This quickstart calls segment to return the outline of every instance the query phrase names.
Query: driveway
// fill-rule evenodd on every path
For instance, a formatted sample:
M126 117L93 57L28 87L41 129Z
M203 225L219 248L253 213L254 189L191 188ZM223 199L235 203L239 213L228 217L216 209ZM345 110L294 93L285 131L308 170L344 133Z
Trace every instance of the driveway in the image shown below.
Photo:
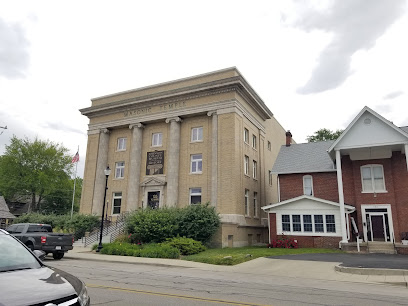
M325 254L303 254L295 255L273 256L267 258L277 259L296 260L310 261L329 262L341 262L340 266L344 267L361 268L393 269L401 269L408 270L408 255L388 254L356 254L330 253Z

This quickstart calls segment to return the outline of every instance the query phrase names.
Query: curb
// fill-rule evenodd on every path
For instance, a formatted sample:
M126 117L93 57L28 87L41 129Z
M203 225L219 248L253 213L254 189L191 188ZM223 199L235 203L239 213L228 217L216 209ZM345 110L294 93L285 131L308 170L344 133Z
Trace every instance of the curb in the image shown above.
M335 271L346 273L362 275L380 275L397 276L399 275L408 276L408 270L399 269L395 269L373 268L366 268L350 267L346 267L338 265L335 266Z

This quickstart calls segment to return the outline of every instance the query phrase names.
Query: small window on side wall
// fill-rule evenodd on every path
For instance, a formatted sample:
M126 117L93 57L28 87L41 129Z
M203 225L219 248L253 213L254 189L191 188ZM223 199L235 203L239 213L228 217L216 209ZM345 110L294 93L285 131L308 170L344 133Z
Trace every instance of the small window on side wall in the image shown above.
M152 136L152 145L153 147L162 146L162 133L153 133Z
M196 142L203 141L203 127L194 127L196 128L192 128L191 133L191 142Z
M244 129L244 142L248 144L249 144L249 130L245 128Z
M112 210L112 214L120 214L121 212L121 206L122 196L122 192L115 192L117 193L113 193L113 201Z
M190 204L197 204L201 203L201 188L190 188Z
M304 195L314 196L313 195L313 183L312 176L310 175L306 175L304 176L303 177L303 185Z
M126 140L128 139L124 138L118 138L117 143L117 151L125 151L126 149Z

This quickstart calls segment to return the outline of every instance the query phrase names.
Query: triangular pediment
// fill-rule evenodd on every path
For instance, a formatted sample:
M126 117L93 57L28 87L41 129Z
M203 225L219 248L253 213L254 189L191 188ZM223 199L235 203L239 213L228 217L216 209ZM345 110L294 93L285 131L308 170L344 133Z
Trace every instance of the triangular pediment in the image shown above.
M148 186L162 186L166 185L166 182L164 177L148 177L147 179L146 177L140 185L145 187Z
M408 136L405 132L383 117L374 111L367 107L365 107L356 117L329 149L329 153L335 150L354 149L372 147L388 146L399 145L408 143Z

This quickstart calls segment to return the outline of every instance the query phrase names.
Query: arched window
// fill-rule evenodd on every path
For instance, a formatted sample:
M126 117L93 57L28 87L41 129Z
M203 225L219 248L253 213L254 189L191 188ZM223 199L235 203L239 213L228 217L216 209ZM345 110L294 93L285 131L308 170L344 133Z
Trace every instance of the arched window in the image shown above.
M306 175L304 176L303 177L303 187L304 195L308 195L313 196L313 183L312 176L310 175Z

